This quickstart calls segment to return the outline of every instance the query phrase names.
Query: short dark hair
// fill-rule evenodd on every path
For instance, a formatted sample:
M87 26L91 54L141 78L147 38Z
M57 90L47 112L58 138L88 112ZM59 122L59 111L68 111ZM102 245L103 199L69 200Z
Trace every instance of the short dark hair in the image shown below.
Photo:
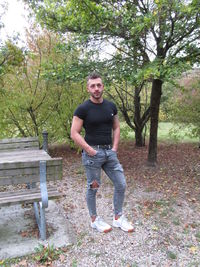
M101 78L102 79L101 75L97 72L95 71L94 71L88 75L86 81L87 79L87 84L90 79L94 79Z

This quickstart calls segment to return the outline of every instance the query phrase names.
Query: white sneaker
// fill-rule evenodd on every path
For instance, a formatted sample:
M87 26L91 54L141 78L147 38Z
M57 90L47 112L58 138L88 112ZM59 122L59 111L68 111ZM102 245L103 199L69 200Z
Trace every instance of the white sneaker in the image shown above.
M94 222L91 222L91 227L98 230L99 232L103 232L106 233L112 230L111 226L105 222L104 222L102 218L97 216Z
M124 231L129 232L133 232L134 230L133 225L129 222L128 222L127 218L123 215L121 216L116 220L114 216L113 221L113 225L114 227L118 227L122 229Z

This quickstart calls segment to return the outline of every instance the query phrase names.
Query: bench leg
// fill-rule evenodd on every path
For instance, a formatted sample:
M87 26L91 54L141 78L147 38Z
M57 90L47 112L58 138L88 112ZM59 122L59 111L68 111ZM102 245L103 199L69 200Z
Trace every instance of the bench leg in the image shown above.
M34 208L36 220L39 230L40 236L42 240L46 240L46 226L45 213L45 209L42 204L42 202L34 202ZM39 209L38 207L39 205Z
M35 201L34 206L36 221L38 225L40 236L42 240L46 240L46 227L45 212L45 208L49 207L48 206L48 195L46 181L46 161L40 161L40 186L42 202L36 202Z

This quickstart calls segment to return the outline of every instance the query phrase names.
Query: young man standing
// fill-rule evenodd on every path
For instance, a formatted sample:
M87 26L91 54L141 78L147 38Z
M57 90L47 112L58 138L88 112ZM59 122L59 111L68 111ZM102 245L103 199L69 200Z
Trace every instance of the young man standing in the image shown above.
M91 227L96 229L100 232L108 232L112 230L111 226L105 222L97 215L96 206L96 194L101 182L101 169L103 169L114 185L114 195L113 199L114 205L113 227L118 227L127 232L133 232L133 227L131 224L122 213L122 209L126 185L123 169L117 157L117 152L120 136L120 127L115 104L103 98L103 94L104 86L100 75L96 73L93 73L87 77L87 90L90 94L90 98L79 106L74 113L71 130L71 137L77 145L78 144L82 149L82 161L85 168L87 179L87 192L86 196L89 212L91 219ZM85 130L85 138L83 138L80 133L83 126Z

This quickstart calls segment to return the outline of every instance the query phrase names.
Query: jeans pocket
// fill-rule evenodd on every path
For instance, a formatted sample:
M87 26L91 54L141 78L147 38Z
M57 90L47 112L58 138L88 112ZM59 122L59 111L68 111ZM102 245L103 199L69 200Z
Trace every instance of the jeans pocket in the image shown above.
M87 166L91 166L94 165L98 155L98 150L97 152L94 156L90 156L87 152L83 150L82 155L82 161L83 165Z
M110 155L118 156L117 155L117 151L115 151L111 149L110 151L109 149Z
M96 155L100 152L97 150L96 149L96 154L92 156L90 155L86 152L86 153L89 158L94 158L98 156Z

